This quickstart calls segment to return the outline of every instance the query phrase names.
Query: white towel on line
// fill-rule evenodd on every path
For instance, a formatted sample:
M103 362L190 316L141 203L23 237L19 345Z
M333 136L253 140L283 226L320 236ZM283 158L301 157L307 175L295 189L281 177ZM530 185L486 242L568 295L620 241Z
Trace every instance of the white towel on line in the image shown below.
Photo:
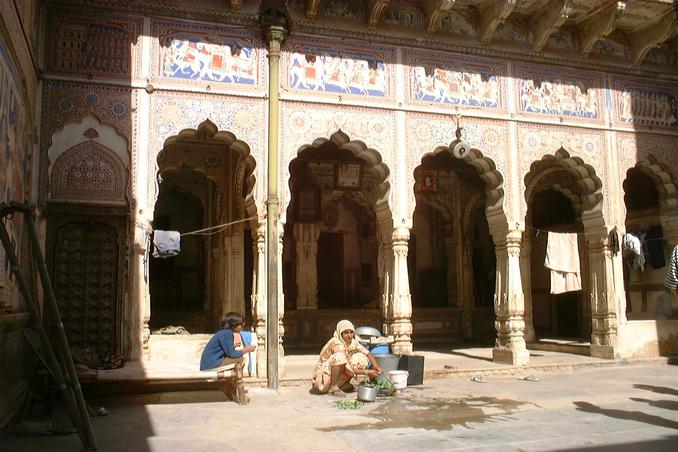
M551 294L558 294L572 291L581 290L580 265L577 236L577 233L562 233L548 232L547 250L544 265L551 270Z

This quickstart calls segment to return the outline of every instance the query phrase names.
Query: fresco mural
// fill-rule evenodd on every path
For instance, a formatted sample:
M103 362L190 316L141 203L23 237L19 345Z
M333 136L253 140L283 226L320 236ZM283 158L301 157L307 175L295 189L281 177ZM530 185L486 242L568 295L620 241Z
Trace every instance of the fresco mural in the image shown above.
M628 125L641 125L672 128L678 127L678 89L671 90L669 86L651 85L647 81L625 80L615 80L616 110L618 122Z
M256 85L259 81L259 45L254 36L246 33L235 31L229 34L219 33L214 28L194 26L187 28L179 24L158 22L154 24L156 34L161 45L156 54L159 60L159 77L194 80L246 85Z
M48 43L49 47L48 56L48 70L63 73L74 73L89 76L97 76L121 79L131 79L135 58L134 45L141 32L142 22L141 18L114 16L108 18L94 17L67 17L51 13L50 34L56 38Z
M319 91L329 93L350 94L377 97L386 97L390 95L390 86L388 62L393 60L393 50L374 48L368 51L360 48L344 47L340 49L316 44L293 43L286 53L287 63L288 86L293 89Z
M411 54L405 57L410 69L409 78L410 100L416 102L424 102L444 104L459 105L497 109L501 107L501 77L506 73L504 64L474 59L436 55Z
M539 68L518 66L514 72L516 79L516 90L519 110L523 112L545 115L557 115L580 119L600 119L599 108L601 104L602 81L600 77L591 75L587 77L561 71L553 71Z
M23 201L31 195L27 191L31 185L24 182L30 180L30 168L31 164L30 147L31 141L28 136L27 111L22 94L21 88L22 84L20 76L9 53L7 44L0 34L0 202ZM0 271L0 280L5 279L9 282L9 286L4 291L0 291L0 301L8 305L15 305L18 295L13 284L13 280L9 274L9 262L2 247L0 247L0 261L3 265ZM5 221L5 225L16 253L20 243L21 215Z

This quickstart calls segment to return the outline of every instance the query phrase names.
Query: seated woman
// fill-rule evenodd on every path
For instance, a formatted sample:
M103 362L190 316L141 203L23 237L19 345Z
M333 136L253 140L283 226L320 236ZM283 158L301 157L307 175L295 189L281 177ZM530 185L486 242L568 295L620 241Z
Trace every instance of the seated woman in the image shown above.
M318 362L314 370L312 391L321 394L329 393L338 397L345 397L345 390L353 389L357 385L356 376L363 375L371 379L381 375L383 371L372 354L355 339L354 326L349 320L341 320L337 325L334 335L321 350ZM371 369L367 368L371 363Z

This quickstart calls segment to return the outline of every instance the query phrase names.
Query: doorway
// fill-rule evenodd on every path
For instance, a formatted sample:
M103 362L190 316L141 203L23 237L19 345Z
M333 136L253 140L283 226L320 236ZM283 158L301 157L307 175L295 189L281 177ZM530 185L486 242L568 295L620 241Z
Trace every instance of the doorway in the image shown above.
M318 282L318 307L322 309L331 308L340 308L344 307L344 262L343 255L344 245L343 234L337 233L324 232L320 234L318 241L318 256L317 260Z

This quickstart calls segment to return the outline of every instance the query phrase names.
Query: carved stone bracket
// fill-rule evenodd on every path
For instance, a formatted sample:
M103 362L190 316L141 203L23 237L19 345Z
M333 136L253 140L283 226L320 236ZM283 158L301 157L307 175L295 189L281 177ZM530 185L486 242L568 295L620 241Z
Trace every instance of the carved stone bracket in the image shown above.
M542 51L550 36L568 19L570 12L570 6L571 0L553 0L545 5L541 13L537 14L530 19L530 27L533 31L533 50L538 52Z
M368 0L368 26L376 26L379 22L382 14L385 8L388 4L390 0Z
M437 31L440 25L441 21L445 14L451 10L456 0L426 0L424 7L427 27L427 31L431 33Z
M675 13L672 9L656 23L652 24L630 36L631 46L631 55L632 61L635 66L639 66L643 61L651 49L661 44L669 38L675 31L678 26L678 20Z
M494 33L498 26L502 24L509 16L513 10L518 0L495 0L494 2L489 4L481 11L480 20L480 38L481 44L486 45L490 44Z
M306 0L305 3L305 14L306 18L310 19L314 19L317 15L319 10L319 8L321 1L319 0Z
M580 49L582 56L586 57L591 51L595 43L601 39L609 35L615 28L619 20L626 9L626 1L616 1L582 23L578 30L580 37Z

